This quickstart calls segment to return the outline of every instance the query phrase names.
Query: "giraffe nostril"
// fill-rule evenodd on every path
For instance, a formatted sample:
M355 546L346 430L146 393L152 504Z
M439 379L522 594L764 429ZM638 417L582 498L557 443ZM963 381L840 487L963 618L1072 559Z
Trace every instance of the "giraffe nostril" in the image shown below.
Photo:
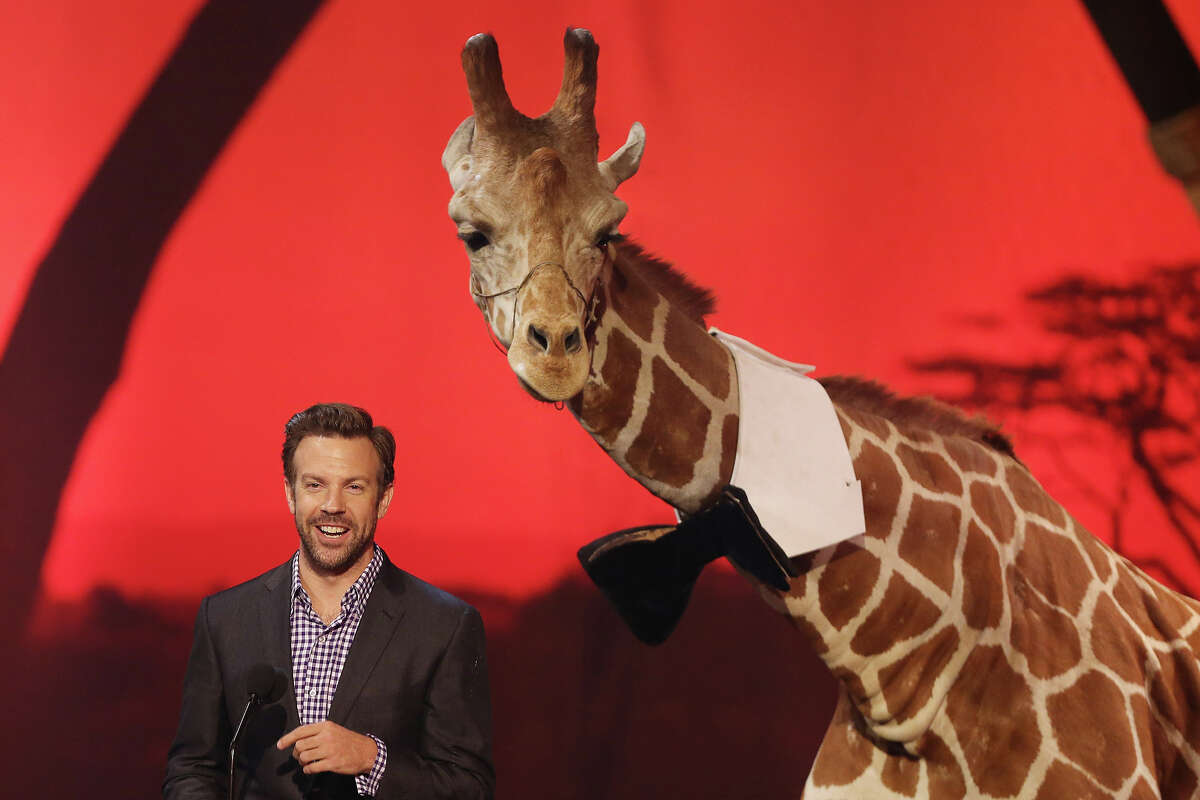
M544 353L549 352L549 340L545 333L534 325L530 324L527 329L527 337L529 341L540 349Z
M582 344L580 330L577 326L567 335L564 341L565 350L568 354L576 352L580 349Z

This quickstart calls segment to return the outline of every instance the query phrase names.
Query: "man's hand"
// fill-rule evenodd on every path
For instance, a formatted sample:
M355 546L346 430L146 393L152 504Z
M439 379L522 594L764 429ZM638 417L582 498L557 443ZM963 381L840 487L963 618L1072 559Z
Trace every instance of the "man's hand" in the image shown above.
M314 724L299 726L282 737L275 746L281 750L293 747L293 757L302 765L304 774L331 772L353 776L368 772L374 765L377 754L377 745L373 739L326 720Z

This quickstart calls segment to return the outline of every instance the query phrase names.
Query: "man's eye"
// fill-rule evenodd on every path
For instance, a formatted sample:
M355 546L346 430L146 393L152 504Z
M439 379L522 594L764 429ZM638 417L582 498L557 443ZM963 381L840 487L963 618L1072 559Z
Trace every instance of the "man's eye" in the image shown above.
M466 245L471 252L477 251L490 244L489 238L481 232L477 231L473 231L468 233L460 233L458 236Z

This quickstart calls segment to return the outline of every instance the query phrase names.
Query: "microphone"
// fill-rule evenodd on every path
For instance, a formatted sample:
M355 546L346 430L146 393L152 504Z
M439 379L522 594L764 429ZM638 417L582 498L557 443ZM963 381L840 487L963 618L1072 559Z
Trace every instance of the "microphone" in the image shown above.
M264 663L256 663L247 671L247 690L250 697L259 705L271 704L281 699L286 689L286 676L282 671Z
M236 750L246 723L252 711L260 706L273 703L281 699L286 689L287 677L282 671L264 663L256 663L249 668L246 674L246 681L248 697L246 705L231 740L229 753L230 761L229 798L233 800L234 796L235 762Z

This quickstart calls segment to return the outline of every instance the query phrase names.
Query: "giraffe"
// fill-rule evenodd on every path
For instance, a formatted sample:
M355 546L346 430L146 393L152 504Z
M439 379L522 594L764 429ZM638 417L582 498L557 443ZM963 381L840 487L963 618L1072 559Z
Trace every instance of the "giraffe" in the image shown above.
M684 522L619 532L580 552L586 566L621 553L670 551L653 564L664 582L693 579L705 562L727 553L772 608L785 615L838 679L838 706L806 782L796 793L809 800L828 798L1200 798L1200 603L1162 587L1091 535L1040 487L999 430L929 399L900 399L868 380L835 377L822 379L863 492L864 533L795 557L772 574L731 553L729 542L691 532L690 522L727 507L741 414L737 370L729 350L704 327L713 297L618 233L626 207L612 192L637 170L646 139L640 123L612 156L599 164L594 118L597 46L587 30L567 29L563 84L551 111L532 120L513 109L504 88L496 42L484 33L467 40L462 57L474 113L457 128L442 156L454 193L448 208L471 259L470 292L523 388L542 402L561 402L626 473L679 511Z

